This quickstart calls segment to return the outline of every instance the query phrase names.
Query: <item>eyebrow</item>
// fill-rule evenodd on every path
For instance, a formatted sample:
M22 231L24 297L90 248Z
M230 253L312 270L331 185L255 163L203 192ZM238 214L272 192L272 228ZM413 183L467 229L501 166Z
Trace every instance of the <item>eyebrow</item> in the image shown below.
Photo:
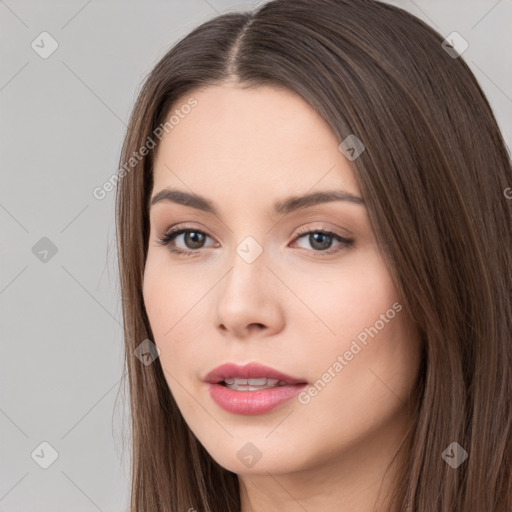
M285 215L298 210L314 206L323 203L338 201L345 201L359 205L364 205L364 200L360 197L343 190L327 190L296 196L291 196L273 204L273 215ZM218 216L220 214L211 201L199 195L167 187L161 190L152 197L150 201L150 207L161 202L169 202L187 206L193 208Z

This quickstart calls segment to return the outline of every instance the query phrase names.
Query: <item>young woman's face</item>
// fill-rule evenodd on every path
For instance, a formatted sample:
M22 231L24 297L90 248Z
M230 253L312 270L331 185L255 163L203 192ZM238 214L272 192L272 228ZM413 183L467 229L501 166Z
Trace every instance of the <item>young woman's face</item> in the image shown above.
M218 463L237 474L292 472L350 461L350 470L385 457L401 438L409 417L406 403L416 380L420 358L419 345L376 242L364 201L343 199L342 193L361 198L361 192L350 162L338 147L340 142L323 119L302 98L288 91L265 87L246 89L226 85L203 88L192 95L198 102L194 108L181 109L188 97L174 107L173 128L162 138L155 163L152 199L165 189L203 197L210 207L191 199L161 198L150 207L150 236L143 290L145 305L167 383L189 428ZM307 384L290 384L266 390L239 390L205 382L209 373L221 364L231 363L243 366L256 361ZM321 192L338 193L341 198L301 204L287 199ZM159 241L171 228L186 229L162 246Z

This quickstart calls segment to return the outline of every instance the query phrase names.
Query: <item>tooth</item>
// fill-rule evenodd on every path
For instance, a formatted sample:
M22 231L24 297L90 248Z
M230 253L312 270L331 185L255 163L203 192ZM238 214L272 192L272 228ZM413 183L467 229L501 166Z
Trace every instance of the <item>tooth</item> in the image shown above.
M237 391L254 391L258 390L258 391L275 387L276 386L257 386L243 385L239 386L233 385L226 386L230 389Z
M233 390L244 391L252 391L265 389L282 385L286 385L286 381L279 381L278 379L262 378L251 378L247 379L234 377L235 378L228 378L224 379L224 383L225 383L227 387Z
M251 378L253 379L248 379L248 384L251 385L258 386L262 386L266 384L267 382L267 378Z

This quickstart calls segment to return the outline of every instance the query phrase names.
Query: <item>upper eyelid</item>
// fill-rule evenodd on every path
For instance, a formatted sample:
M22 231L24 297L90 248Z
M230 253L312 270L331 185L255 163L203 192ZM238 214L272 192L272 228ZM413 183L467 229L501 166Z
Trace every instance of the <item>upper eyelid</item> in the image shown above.
M344 235L331 228L323 226L316 226L304 227L300 226L295 232L293 241L297 240L306 236L309 234L317 232L323 232L337 239L340 243L347 242L353 243L354 239L349 235ZM199 232L212 240L216 240L205 230L192 226L182 226L178 224L178 225L167 229L162 235L157 237L160 241L172 235L172 241L175 242L176 238L188 231ZM196 250L200 252L200 249Z
M301 236L310 232L322 231L331 233L342 237L348 239L350 235L343 235L340 233L338 233L336 229L323 226L316 226L304 227L300 226L302 227L296 229L295 232L296 236ZM165 236L167 234L175 234L181 231L194 231L202 233L211 238L213 238L207 231L201 228L194 226L190 226L186 225L182 226L178 224L179 225L168 228L163 232L162 236Z

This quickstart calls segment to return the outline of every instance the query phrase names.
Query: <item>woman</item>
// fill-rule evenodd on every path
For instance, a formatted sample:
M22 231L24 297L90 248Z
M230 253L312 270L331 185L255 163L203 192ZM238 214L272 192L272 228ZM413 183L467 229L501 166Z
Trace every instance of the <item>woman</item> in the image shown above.
M439 34L405 11L370 0L275 0L253 12L224 14L203 24L173 47L148 76L133 112L123 148L117 192L118 247L132 416L133 450L132 511L171 511L252 512L280 510L451 512L512 510L511 441L512 341L512 204L505 192L512 184L512 170L504 143L491 108L467 65Z

